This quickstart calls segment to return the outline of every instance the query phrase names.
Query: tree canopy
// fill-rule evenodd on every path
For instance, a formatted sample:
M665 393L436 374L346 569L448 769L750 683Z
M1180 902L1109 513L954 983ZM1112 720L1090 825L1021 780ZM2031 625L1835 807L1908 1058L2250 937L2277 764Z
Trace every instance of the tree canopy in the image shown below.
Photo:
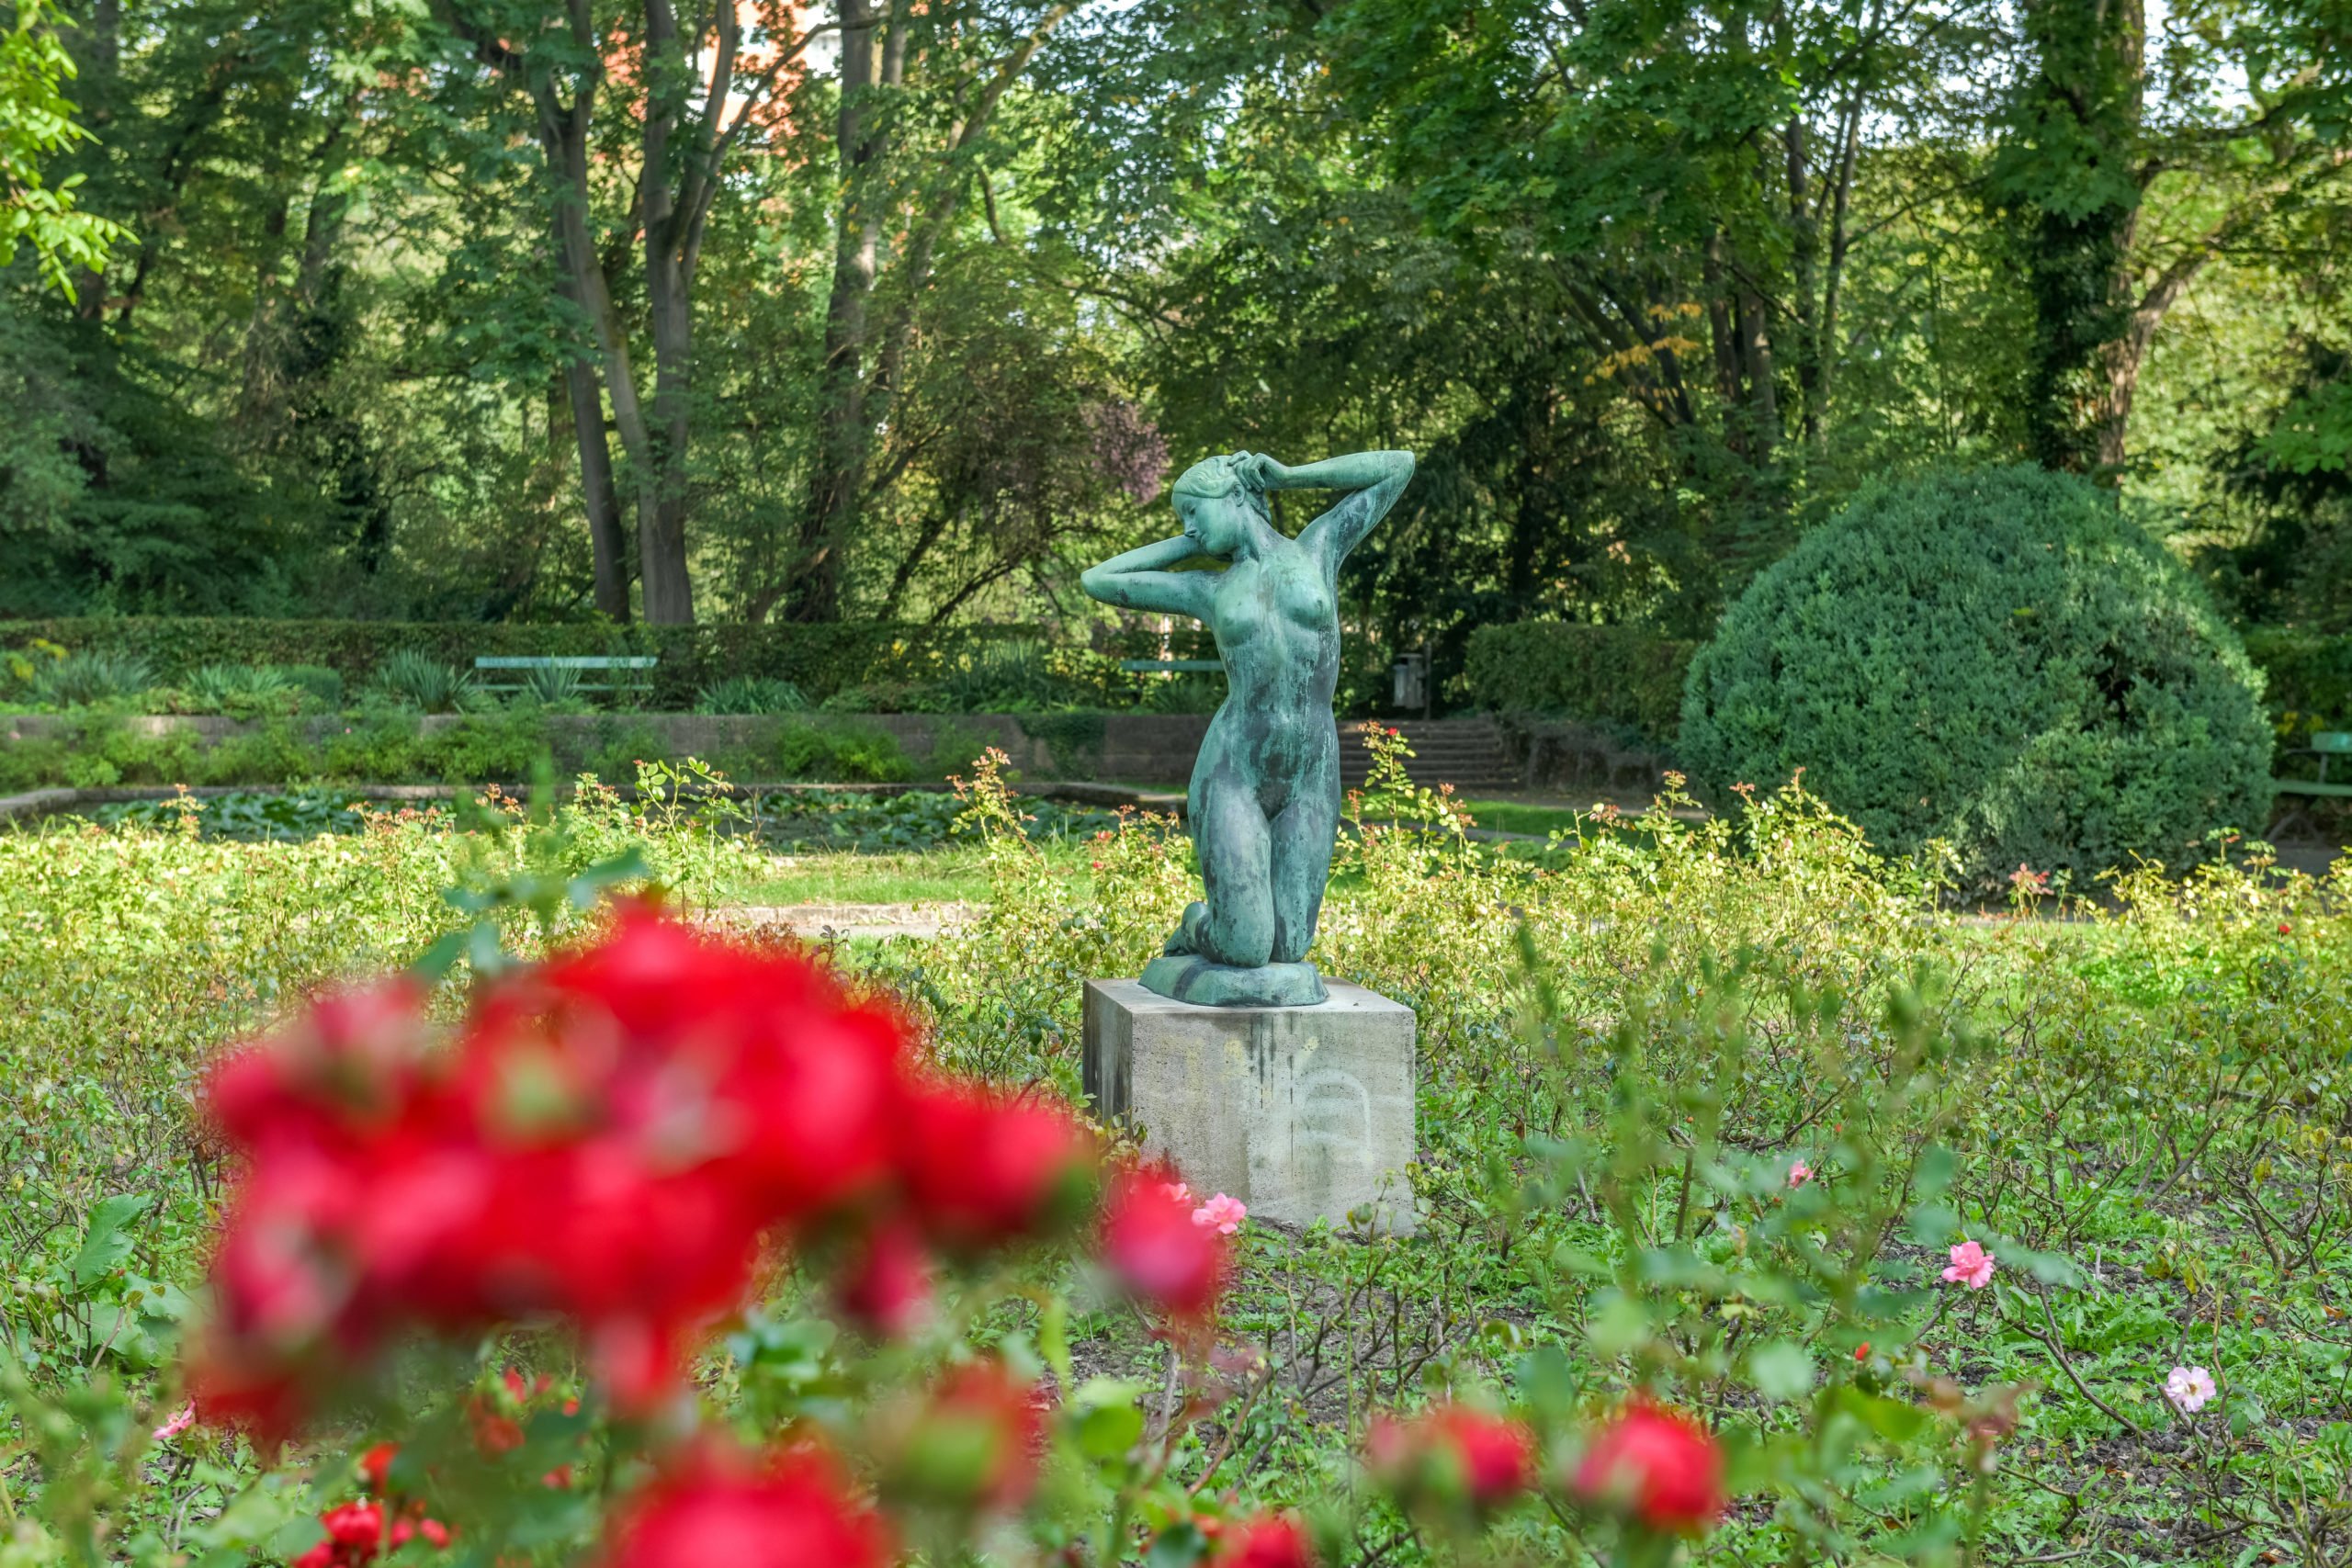
M28 243L0 277L0 396L27 413L0 433L0 614L209 611L507 619L1086 619L1077 567L1173 528L1159 493L1170 465L1243 446L1297 462L1367 446L1417 450L1422 471L1395 519L1350 565L1348 615L1373 643L1435 648L1444 675L1477 625L1540 615L1702 635L1745 584L1873 477L2022 457L2109 486L2249 618L2352 629L2352 365L2343 257L2352 228L2352 8L2340 0L1497 0L1467 8L1423 0L842 0L838 6L496 0L24 0L0 7L6 220Z

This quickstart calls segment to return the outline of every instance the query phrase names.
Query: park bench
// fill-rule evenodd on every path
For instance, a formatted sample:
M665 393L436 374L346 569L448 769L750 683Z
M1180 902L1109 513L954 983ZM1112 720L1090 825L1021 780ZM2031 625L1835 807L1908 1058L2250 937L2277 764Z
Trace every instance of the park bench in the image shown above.
M1225 667L1220 660L1150 660L1130 659L1120 660L1121 671L1130 672L1201 672L1221 671Z
M616 673L610 682L581 682L578 689L583 691L650 690L650 677L625 680L619 672L650 671L659 663L657 656L479 656L473 661L477 671L526 671L525 679L508 682L482 682L485 690L518 690L527 683L527 671L545 669L609 671Z
M2352 731L2345 732L2316 732L2310 737L2311 745L2290 750L2289 755L2314 755L2320 760L2316 780L2281 779L2274 781L2278 793L2332 797L2352 797L2352 782L2328 782L2327 772L2330 758L2352 756Z

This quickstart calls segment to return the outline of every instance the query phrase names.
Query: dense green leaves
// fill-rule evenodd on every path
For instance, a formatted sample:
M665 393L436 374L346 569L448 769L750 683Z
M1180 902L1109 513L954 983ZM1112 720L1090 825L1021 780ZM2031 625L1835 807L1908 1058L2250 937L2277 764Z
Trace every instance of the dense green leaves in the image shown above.
M1681 740L1691 764L1717 791L1773 782L1803 769L1808 786L1865 827L1874 842L1908 853L1940 840L1967 880L1989 887L2020 865L2087 876L2142 859L2178 868L2212 853L2211 834L2260 831L2267 810L2269 737L2255 674L2237 641L2184 571L2087 481L2022 468L1947 475L1868 492L1758 580L1690 668Z

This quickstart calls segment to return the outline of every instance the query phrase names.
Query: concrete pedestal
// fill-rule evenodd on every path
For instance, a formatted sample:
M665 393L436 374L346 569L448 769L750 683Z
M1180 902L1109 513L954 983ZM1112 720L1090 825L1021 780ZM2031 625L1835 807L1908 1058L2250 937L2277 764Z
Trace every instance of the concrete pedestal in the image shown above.
M1083 1058L1084 1089L1099 1118L1139 1123L1149 1153L1172 1158L1197 1196L1224 1192L1243 1201L1255 1217L1304 1226L1320 1218L1343 1226L1351 1210L1371 1209L1377 1229L1410 1235L1417 1224L1405 1168L1415 1157L1416 1020L1410 1009L1360 987L1331 981L1329 1000L1314 1006L1278 1008L1206 1007L1171 1000L1128 980L1093 980L1086 983Z

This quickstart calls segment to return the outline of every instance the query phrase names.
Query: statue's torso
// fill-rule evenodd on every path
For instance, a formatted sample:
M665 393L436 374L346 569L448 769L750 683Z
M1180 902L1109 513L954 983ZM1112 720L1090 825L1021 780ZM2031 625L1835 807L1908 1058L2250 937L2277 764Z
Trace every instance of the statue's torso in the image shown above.
M1319 564L1304 551L1294 549L1281 557L1238 561L1224 573L1216 592L1211 626L1227 670L1232 697L1258 709L1320 708L1327 716L1336 687L1340 636L1335 594Z
M1215 592L1211 626L1227 671L1229 694L1213 727L1214 751L1226 753L1279 793L1302 772L1336 757L1336 734L1330 711L1337 680L1340 637L1335 592L1318 560L1295 547L1279 555L1238 561L1223 574Z

